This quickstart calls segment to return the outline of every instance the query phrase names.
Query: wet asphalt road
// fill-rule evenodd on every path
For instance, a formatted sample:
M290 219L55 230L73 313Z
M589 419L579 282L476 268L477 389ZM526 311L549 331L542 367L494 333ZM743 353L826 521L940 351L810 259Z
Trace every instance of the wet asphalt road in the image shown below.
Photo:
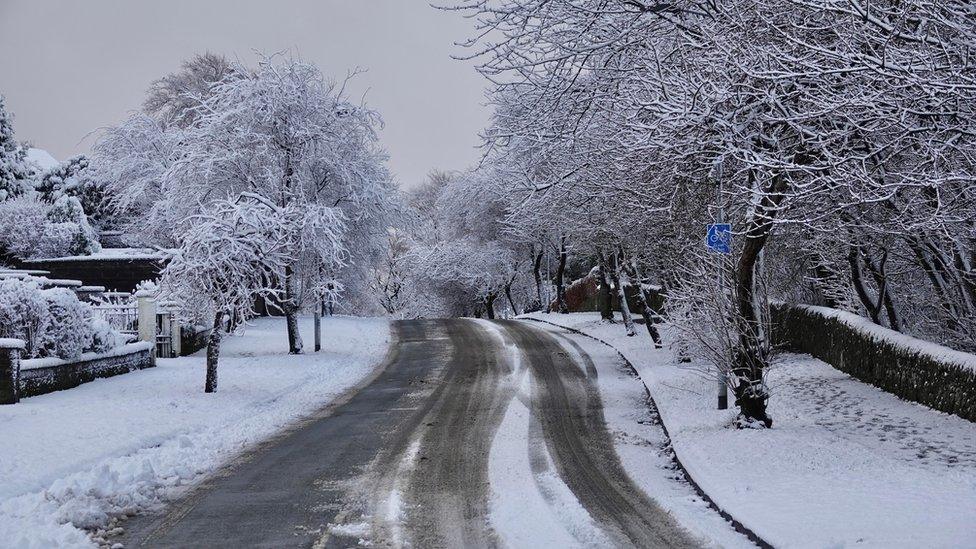
M124 547L352 547L363 537L374 546L451 547L489 547L506 545L490 527L488 461L493 438L516 391L511 379L511 353L504 343L516 346L531 372L534 389L529 404L542 448L528 448L529 454L548 452L561 479L614 545L644 547L692 547L696 544L673 520L628 479L620 464L604 422L594 366L580 348L575 349L582 358L574 360L552 335L520 321L498 321L497 332L474 320L405 320L395 323L396 339L382 371L346 396L292 430L255 449L158 515L132 518L125 524ZM329 524L348 525L330 530Z

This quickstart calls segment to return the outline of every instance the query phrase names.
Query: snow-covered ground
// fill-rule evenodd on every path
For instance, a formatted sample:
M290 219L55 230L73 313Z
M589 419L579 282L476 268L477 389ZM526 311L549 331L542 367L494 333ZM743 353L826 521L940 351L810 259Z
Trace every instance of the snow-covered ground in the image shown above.
M597 312L566 315L530 315L557 324L572 327L611 343L634 364L653 395L671 435L674 448L692 476L718 505L776 547L976 547L976 424L906 401L860 382L818 360L804 355L784 355L768 375L773 394L769 411L775 422L771 430L737 430L729 428L735 410L715 410L716 382L700 373L701 365L676 365L668 349L654 350L645 332L628 339L621 325L601 323ZM665 328L666 342L672 334Z
M86 547L93 543L81 528L107 528L115 516L158 507L245 450L329 403L341 393L367 378L383 360L390 342L389 322L383 319L336 317L323 319L323 352L312 353L312 319L302 319L301 329L306 343L306 355L288 356L283 318L257 319L244 336L225 338L220 362L218 391L212 395L203 393L205 364L202 352L192 357L158 360L158 367L95 381L70 390L25 399L18 404L0 408L0 545L7 547Z

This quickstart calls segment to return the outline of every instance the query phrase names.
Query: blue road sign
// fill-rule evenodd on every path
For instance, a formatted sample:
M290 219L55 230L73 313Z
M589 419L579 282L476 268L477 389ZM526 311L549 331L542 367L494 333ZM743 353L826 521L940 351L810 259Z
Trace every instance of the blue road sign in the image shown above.
M719 253L726 254L731 254L731 239L732 241L731 225L727 223L717 223L707 225L706 240L706 246Z

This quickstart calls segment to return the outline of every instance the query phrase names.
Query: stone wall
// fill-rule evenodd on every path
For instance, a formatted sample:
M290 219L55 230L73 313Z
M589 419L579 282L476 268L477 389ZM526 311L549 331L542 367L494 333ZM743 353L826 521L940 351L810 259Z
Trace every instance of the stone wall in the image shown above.
M964 353L902 334L874 324L866 318L829 308L800 305L774 304L772 308L772 341L774 345L798 352L807 353L862 381L869 383L898 396L976 422L976 355Z
M20 365L19 386L19 394L21 398L34 396L75 387L98 378L109 377L155 366L154 344L146 342L138 342L129 344L104 354L85 353L80 360L68 362L58 359L42 359L22 360ZM4 368L0 362L0 369Z
M206 347L208 338L212 330L197 326L184 326L181 331L181 341L180 356L188 356Z

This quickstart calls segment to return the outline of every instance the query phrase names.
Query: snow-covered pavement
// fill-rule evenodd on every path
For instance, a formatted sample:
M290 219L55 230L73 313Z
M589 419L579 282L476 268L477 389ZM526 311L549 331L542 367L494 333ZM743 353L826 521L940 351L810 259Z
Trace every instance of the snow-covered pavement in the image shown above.
M773 395L769 410L775 422L773 430L737 430L728 427L735 412L715 410L716 382L701 374L701 365L676 365L667 349L655 351L644 332L628 339L621 325L601 323L596 312L566 315L535 315L531 316L580 330L612 344L634 364L655 398L678 455L693 477L718 505L776 547L972 547L976 541L976 424L901 399L858 381L820 361L803 355L785 355L778 360L768 376ZM665 342L671 334L664 330Z
M323 319L323 352L311 353L312 319L301 319L308 354L288 356L283 318L257 319L242 337L225 338L220 363L218 393L204 394L204 356L159 360L156 368L100 380L73 389L26 399L17 405L0 407L0 539L6 547L83 547L93 543L81 528L107 528L115 516L158 507L248 448L324 406L340 394L367 378L384 359L390 340L389 322L382 319L335 317Z

